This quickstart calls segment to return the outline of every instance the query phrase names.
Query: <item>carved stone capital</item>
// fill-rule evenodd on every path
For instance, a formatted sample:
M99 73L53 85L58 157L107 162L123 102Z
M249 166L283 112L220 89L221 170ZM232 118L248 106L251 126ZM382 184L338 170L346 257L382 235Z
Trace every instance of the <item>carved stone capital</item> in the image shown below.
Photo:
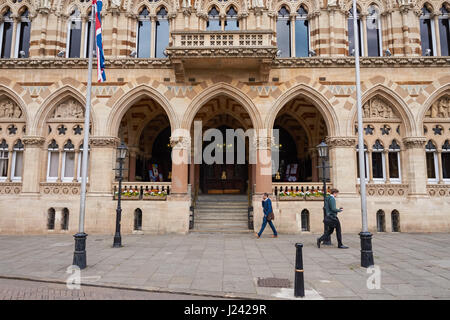
M120 139L116 137L105 137L99 136L101 137L90 137L89 142L89 143L91 147L102 148L115 148L119 145L120 141Z
M275 138L273 137L262 136L258 137L254 137L253 139L253 142L255 149L271 149L271 147L275 145Z
M190 147L191 143L191 139L190 137L180 136L171 136L170 139L170 144L173 149L183 149L188 150Z
M44 144L45 140L46 139L40 136L25 136L22 138L22 142L28 147L40 147Z
M403 139L403 144L404 144L406 149L423 148L425 145L427 141L428 140L424 137L408 137Z
M356 145L356 138L352 137L328 137L327 139L326 137L326 142L330 148L339 147L349 147L354 148Z

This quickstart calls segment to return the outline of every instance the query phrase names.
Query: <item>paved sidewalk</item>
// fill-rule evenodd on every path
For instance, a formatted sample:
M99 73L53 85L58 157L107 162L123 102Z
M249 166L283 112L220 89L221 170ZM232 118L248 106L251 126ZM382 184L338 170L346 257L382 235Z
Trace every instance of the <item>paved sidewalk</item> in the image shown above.
M316 248L316 235L281 235L276 239L270 238L268 233L258 240L251 234L212 234L192 233L188 235L125 235L122 239L124 248L112 248L113 236L88 236L87 255L88 267L81 272L82 283L88 284L147 289L151 291L208 295L219 297L237 297L267 299L293 299L293 289L295 254L295 243L300 242L304 244L303 252L306 299L450 299L450 234L413 234L395 233L375 234L373 239L374 259L381 272L380 289L368 289L367 279L374 274L367 273L367 269L360 267L359 235L345 233L343 242L351 248L343 250L332 247ZM2 236L0 238L0 276L52 280L63 282L71 275L65 272L72 262L74 243L72 235L28 236ZM258 278L274 278L291 280L288 288L270 288L258 286Z

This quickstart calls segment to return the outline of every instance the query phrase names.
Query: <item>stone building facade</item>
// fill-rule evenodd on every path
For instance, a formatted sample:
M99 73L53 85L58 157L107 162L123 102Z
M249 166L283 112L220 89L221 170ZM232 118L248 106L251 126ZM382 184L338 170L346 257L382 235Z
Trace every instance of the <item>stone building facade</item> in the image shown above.
M322 185L316 146L324 139L330 148L328 184L340 190L339 204L346 209L341 217L345 232L358 232L361 227L357 147L353 30L351 0L104 0L103 30L107 83L94 83L90 131L86 233L112 233L115 225L116 149L122 139L128 147L124 185L128 193L123 202L122 232L129 233L138 230L145 233L188 233L191 209L199 193L246 193L253 208L254 229L259 229L261 217L260 198L263 192L272 193L277 227L283 233L320 232L322 228L322 202L282 198L279 191L316 190ZM361 75L363 100L369 227L371 231L448 232L450 228L450 93L449 20L450 2L441 0L359 0L358 23L361 34ZM78 227L80 192L80 168L84 127L90 4L89 0L0 0L0 234L76 233ZM171 151L184 158L191 157L193 120L201 120L204 128L256 129L257 137L247 142L270 158L272 152L278 151L285 167L272 175L261 175L261 169L272 165L257 158L257 163L240 166L219 167L171 162ZM168 192L157 200L146 200L146 191ZM272 128L280 128L281 141L274 146ZM292 179L286 167L295 168Z

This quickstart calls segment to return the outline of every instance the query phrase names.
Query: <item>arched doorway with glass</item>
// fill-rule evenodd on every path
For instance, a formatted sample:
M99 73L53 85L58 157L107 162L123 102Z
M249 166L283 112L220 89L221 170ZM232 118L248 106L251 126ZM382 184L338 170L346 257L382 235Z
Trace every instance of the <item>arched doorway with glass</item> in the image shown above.
M124 115L121 121L119 131L119 137L128 147L129 151L125 163L124 180L131 182L150 182L157 184L171 181L171 172L172 168L171 159L171 148L170 144L171 126L167 115L162 107L152 99L148 97L144 97L135 103Z
M248 129L253 127L249 114L245 110L237 101L225 95L220 95L211 99L200 108L195 117L191 129L191 136L195 135L194 130L201 128L202 145L201 146L202 156L201 163L190 164L190 168L189 181L199 194L246 194L251 186L252 166L249 162L249 139L245 135Z

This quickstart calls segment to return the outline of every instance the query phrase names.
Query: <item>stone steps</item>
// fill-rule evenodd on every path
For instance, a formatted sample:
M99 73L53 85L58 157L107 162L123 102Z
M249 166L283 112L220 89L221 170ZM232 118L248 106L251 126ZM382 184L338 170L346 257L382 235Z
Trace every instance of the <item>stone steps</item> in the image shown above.
M248 228L248 201L246 195L200 195L197 201L194 215L194 228L191 232L244 233L252 232Z

